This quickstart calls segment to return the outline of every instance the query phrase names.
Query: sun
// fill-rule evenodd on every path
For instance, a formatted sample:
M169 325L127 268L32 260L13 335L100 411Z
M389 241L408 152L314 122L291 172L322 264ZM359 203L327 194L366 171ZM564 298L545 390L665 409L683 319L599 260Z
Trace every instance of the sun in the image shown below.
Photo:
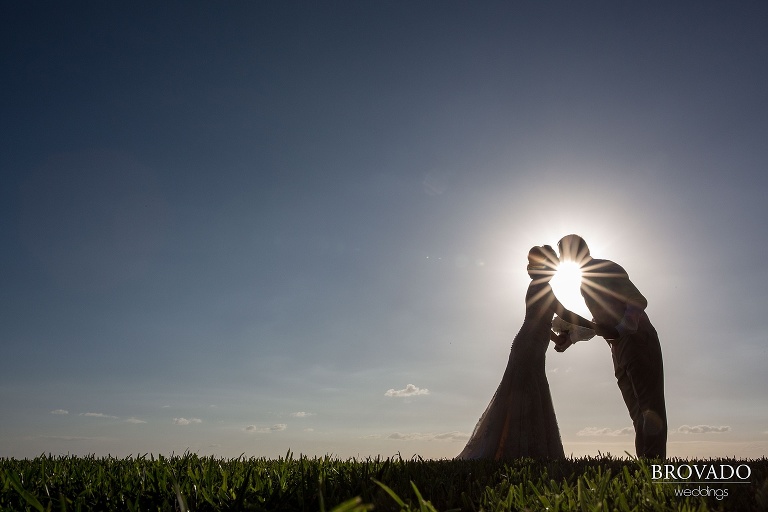
M588 310L580 293L580 288L582 277L582 273L579 266L575 262L569 261L559 263L556 273L550 282L556 296L566 308L583 316L590 318Z

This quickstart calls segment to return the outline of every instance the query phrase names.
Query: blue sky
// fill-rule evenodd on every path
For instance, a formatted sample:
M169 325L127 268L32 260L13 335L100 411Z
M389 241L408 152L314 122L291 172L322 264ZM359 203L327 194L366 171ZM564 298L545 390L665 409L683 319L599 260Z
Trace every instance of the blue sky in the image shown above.
M665 360L671 457L768 456L768 418L765 338L768 164L768 7L762 2L655 2L629 5L610 2L365 2L98 3L3 3L2 44L0 235L0 456L31 457L41 453L117 455L190 451L221 456L280 456L290 450L308 455L453 457L460 451L502 377L512 339L523 321L527 250L574 232L585 237L595 256L618 261L649 300L648 312L660 334ZM547 370L566 454L633 453L629 418L613 378L609 348L599 338L547 358ZM583 309L562 291L567 306Z

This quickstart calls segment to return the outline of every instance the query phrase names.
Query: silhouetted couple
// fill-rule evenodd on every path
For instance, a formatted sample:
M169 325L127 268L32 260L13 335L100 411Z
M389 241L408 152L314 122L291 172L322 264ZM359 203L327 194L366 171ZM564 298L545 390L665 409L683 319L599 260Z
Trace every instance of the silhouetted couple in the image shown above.
M578 235L567 235L558 244L560 256L548 245L531 248L528 257L528 273L531 279L526 295L526 309L523 324L513 341L507 366L501 382L463 451L457 457L461 459L564 458L564 453L545 370L545 354L550 341L554 341L556 351L562 352L578 339L586 339L592 335L575 339L574 334L586 328L605 338L611 348L616 379L634 425L636 454L640 457L665 458L667 430L662 357L658 336L645 311L647 301L630 280L624 269L612 261L592 258L586 242ZM581 293L593 317L590 321L564 308L555 296L549 282L554 275L560 261L572 261L578 264L582 273ZM557 334L552 330L554 314L570 325Z

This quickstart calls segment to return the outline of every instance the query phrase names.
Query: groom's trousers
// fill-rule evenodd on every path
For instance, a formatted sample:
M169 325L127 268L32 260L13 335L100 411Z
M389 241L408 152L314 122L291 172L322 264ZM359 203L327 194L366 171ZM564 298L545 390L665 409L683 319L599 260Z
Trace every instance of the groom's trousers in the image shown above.
M637 331L610 342L616 379L634 426L636 453L638 457L657 458L665 458L668 425L666 415L662 353L657 333L646 314L642 314Z

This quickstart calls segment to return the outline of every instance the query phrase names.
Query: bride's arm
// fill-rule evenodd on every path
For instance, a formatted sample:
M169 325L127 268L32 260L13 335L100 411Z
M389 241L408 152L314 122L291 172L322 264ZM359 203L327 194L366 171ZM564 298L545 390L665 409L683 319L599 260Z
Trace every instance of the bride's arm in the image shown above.
M550 331L550 340L554 342L558 345L561 345L565 343L569 340L568 334L564 333L558 334L551 330Z
M552 300L550 301L552 313L569 323L592 329L595 329L596 325L592 322L577 314L570 311L564 307L554 295L552 292Z
M563 352L569 347L573 344L568 334L566 333L556 334L554 331L550 330L550 340L555 343L555 350L558 352Z

